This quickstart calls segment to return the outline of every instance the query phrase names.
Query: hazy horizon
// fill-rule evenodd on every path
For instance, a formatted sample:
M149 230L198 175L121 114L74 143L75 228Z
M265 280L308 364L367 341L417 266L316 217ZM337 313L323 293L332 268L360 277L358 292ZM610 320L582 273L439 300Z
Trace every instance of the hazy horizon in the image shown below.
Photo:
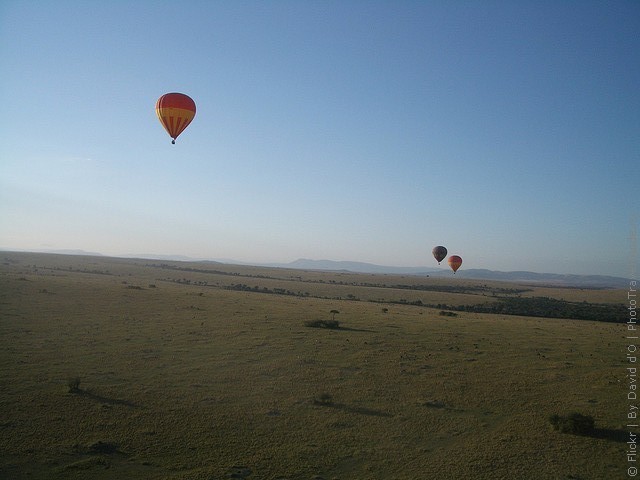
M322 270L329 269L330 264L347 264L346 270L355 273L375 273L375 267L380 267L380 273L389 273L393 271L398 274L405 274L412 275L419 271L429 274L439 275L452 273L445 260L440 264L393 265L349 260L336 260L325 258L299 258L283 261L268 262L258 261L245 261L232 258L210 257L192 257L178 254L148 253L141 252L113 254L77 249L31 249L23 250L0 247L0 252L35 253L76 256L97 256L110 258L161 260L183 262L212 262L221 264L272 267L280 268L285 267L306 269L310 268ZM587 277L596 276L608 277L627 280L633 277L610 275L595 273L588 273L578 274L570 272L550 272L531 270L503 270L488 268L474 268L472 269L460 269L458 277L463 277L466 270L480 271L485 270L496 274L530 273L538 275L581 276ZM361 271L356 269L351 270L347 268L350 264L371 267ZM298 266L309 262L319 265L315 266Z

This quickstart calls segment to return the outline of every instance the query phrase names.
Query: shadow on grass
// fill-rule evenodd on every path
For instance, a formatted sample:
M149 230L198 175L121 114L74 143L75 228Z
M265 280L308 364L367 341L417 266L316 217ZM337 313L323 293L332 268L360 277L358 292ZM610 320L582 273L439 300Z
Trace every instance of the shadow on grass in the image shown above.
M306 327L338 331L364 332L377 333L376 331L368 329L363 329L355 328L340 326L340 322L335 320L311 320L303 322Z
M457 410L448 406L443 402L436 400L429 400L422 403L422 406L424 406L428 408L436 409L449 410L453 411Z
M322 400L315 399L313 402L314 405L319 406L337 409L350 413L372 416L389 418L393 416L392 414L379 410L371 409L364 407L354 407L339 403L335 403L330 400Z
M87 390L77 389L70 392L70 393L107 405L117 405L124 406L132 408L140 408L141 406L133 402L126 400L113 398L95 394Z
M594 428L594 430L585 436L621 443L625 443L629 441L629 432L621 429Z
M365 329L346 327L338 327L338 328L334 330L344 331L359 332L363 332L378 333L377 331L369 329Z

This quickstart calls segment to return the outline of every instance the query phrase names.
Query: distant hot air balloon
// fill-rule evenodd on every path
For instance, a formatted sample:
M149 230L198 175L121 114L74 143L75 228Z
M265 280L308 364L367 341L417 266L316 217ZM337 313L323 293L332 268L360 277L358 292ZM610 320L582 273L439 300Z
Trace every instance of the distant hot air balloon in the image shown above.
M156 105L156 112L159 119L165 129L172 139L172 144L175 144L176 139L185 129L191 122L195 116L196 110L195 102L187 95L179 93L167 93L158 99Z
M432 253L435 259L437 260L438 264L446 257L447 253L447 249L443 246L437 246L433 248Z
M462 263L462 258L457 255L453 255L448 258L448 263L451 268L455 274L457 270L458 270Z

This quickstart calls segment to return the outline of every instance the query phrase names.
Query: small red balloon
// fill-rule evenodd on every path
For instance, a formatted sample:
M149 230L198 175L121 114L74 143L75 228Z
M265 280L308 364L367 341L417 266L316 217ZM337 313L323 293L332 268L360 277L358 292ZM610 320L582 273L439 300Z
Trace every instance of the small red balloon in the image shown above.
M462 263L462 258L457 255L453 255L448 258L448 263L454 273L458 270Z

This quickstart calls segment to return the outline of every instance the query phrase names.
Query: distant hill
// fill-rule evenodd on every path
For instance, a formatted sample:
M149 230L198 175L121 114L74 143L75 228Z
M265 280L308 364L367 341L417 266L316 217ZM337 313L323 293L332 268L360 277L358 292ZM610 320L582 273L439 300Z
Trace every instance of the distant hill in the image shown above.
M630 285L628 279L601 275L583 275L540 273L522 271L504 272L485 269L458 270L456 277L470 279L505 281L523 283L532 283L556 286L587 288L626 288ZM292 262L283 264L264 264L263 266L312 270L345 271L360 273L395 274L420 275L438 277L452 276L452 272L448 269L428 267L406 267L384 266L360 262L303 259L299 259Z
M463 278L504 281L523 283L532 283L558 286L588 288L627 288L629 285L629 280L624 278L618 277L599 275L585 275L563 274L539 273L524 271L513 271L509 272L495 271L484 269L469 269L467 270L459 270L456 275Z
M283 268L288 268L312 270L344 271L360 273L399 274L422 275L427 275L440 271L440 269L425 267L406 267L384 266L360 262L323 260L299 259L292 262L284 264L271 264L263 266L271 266Z
M39 250L32 250L35 252L53 254L60 255L83 256L103 256L101 253L82 250L80 249L43 249Z
M158 260L165 261L195 262L208 261L206 260L194 259L194 258L182 255L173 255L151 254L129 254L121 256L121 258L144 259ZM209 262L212 263L221 263L219 262Z

